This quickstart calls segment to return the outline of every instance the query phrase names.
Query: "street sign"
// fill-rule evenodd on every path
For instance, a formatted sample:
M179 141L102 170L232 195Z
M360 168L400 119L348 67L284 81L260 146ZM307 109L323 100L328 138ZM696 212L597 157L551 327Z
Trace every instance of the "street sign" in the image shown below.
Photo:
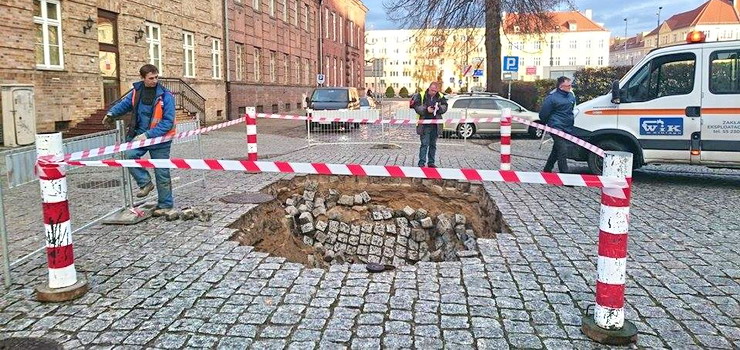
M526 74L529 75L536 75L536 66L530 66L526 67Z
M473 77L482 77L483 75L483 70L481 69L475 69L473 73Z
M519 57L517 56L505 56L503 62L503 71L513 72L518 71Z
M316 79L317 84L321 85L325 83L325 75L323 74L317 74Z
M517 78L517 74L512 72L504 72L503 75L503 80L506 81L516 80Z
M472 75L473 69L472 65L466 65L464 69L463 70L463 76L470 76Z

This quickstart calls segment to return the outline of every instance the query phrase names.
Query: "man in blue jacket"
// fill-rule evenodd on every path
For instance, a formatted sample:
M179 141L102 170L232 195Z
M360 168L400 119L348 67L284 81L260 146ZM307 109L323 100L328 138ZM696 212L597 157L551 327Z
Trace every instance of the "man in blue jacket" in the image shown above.
M173 136L175 132L175 102L171 93L163 86L158 83L158 70L156 66L149 64L140 67L140 74L142 81L134 83L132 91L109 110L103 121L104 125L110 126L116 118L133 111L133 117L127 133L127 141L137 141L164 136ZM173 199L170 172L168 168L158 168L154 170L158 198L158 203L153 215L158 216L166 215L173 207ZM125 152L127 159L139 159L149 151L151 159L170 159L171 140L160 144L130 150ZM140 198L147 196L154 188L149 172L142 168L128 168L140 188L136 195Z
M420 120L427 119L440 119L442 114L446 113L448 106L447 101L442 93L439 92L439 86L437 82L433 82L429 86L427 90L418 94L414 94L412 98L411 104L418 115ZM419 154L418 166L421 167L427 166L431 168L436 168L435 161L436 147L436 143L439 133L439 124L424 124L417 126L417 133L420 137L421 144Z
M574 120L573 110L576 103L575 95L571 91L572 88L571 79L562 75L557 80L557 88L547 96L540 110L539 115L540 120L545 121L548 126L562 131L569 134L573 134ZM552 172L555 163L557 160L559 173L568 173L567 152L569 145L567 140L553 134L552 136L554 143L552 150L547 160L544 168L544 172Z

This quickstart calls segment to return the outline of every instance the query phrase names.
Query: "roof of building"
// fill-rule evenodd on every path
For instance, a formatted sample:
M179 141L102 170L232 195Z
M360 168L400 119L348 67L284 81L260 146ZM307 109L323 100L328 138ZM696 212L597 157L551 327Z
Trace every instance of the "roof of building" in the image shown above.
M715 24L740 24L740 14L736 8L734 8L731 0L709 0L695 9L673 15L652 31L647 35L656 35L659 29L665 25L671 30L675 30L683 28L693 27L698 25Z
M639 36L634 36L616 43L610 46L609 51L616 51L625 50L625 43L627 46L626 50L628 50L644 48L645 43L640 34Z
M590 19L580 12L576 11L568 11L564 12L550 12L551 20L555 27L550 30L550 32L569 32L608 31L603 26ZM515 22L522 22L522 16L534 18L534 15L523 15L515 13L508 13L504 19L503 23L504 31L508 33L512 33L516 34L520 31L515 28Z

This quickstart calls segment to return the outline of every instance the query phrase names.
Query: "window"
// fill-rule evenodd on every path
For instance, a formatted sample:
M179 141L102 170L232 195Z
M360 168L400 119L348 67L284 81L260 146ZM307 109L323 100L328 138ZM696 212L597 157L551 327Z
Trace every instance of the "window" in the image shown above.
M541 48L541 41L535 41L533 44L534 51L535 50L540 50Z
M299 1L297 0L295 0L294 5L294 15L293 24L296 26L298 26L299 16Z
M271 82L276 82L276 52L274 51L270 51L269 64L270 83Z
M195 50L194 39L194 34L191 32L183 32L183 42L184 60L184 64L183 75L186 77L195 77L195 58L194 54Z
M569 47L571 49L577 49L577 41L575 40L570 40Z
M288 22L288 13L287 4L288 0L282 0L282 17L283 21Z
M740 94L740 49L733 51L721 51L713 52L710 56L709 91L714 94Z
M501 109L510 108L512 112L517 112L522 110L522 107L515 103L514 102L502 99L497 99L496 103Z
M591 40L587 40L585 43L585 48L587 49L591 49Z
M304 12L305 30L308 31L309 31L309 19L310 9L308 4L304 4Z
M329 37L329 13L328 8L325 8L324 21L324 28L325 38L328 39Z
M556 49L560 49L560 40L555 40L554 43L554 48Z
M558 66L560 65L560 57L556 57L555 56L553 65Z
M626 83L622 93L623 97L622 102L640 102L647 101L666 96L684 95L692 92L694 87L695 71L695 62L696 58L693 53L681 53L656 57L637 71L633 77Z
M335 57L333 60L333 77L332 79L335 87L337 84L338 79L337 78L338 74L337 73L337 60Z
M540 57L537 57L533 58L533 64L536 66L540 66L541 62L541 58Z
M338 85L340 86L344 86L344 77L345 79L344 72L344 67L340 62L339 67L339 73L338 77L339 79Z
M597 60L597 65L599 66L603 66L604 64L604 58L603 56L599 56Z
M309 59L304 59L304 76L303 78L304 84L309 85L310 83L310 64Z
M275 0L269 0L269 15L272 17L276 16L275 15Z
M146 26L147 29L146 34L146 41L148 45L149 59L149 63L155 65L158 69L161 75L163 71L161 63L162 59L161 44L161 35L160 26L156 24L151 23L147 23Z
M600 39L602 40L599 40L599 48L604 48L604 39Z
M254 10L259 11L260 9L260 4L261 0L253 0L253 6Z
M294 81L296 85L300 85L301 83L301 76L302 78L301 72L302 74L301 69L300 58L296 56L295 58L294 56L294 73L295 71Z
M244 80L244 49L243 44L236 43L235 47L236 79L238 81Z
M339 42L340 44L343 43L343 18L340 16L338 20L339 38Z
M351 20L348 25L350 30L349 41L350 46L354 46L354 24Z
M220 39L213 39L212 44L212 52L211 50L212 58L212 68L213 66L212 77L215 79L221 79L221 43Z
M290 74L289 67L289 55L285 54L284 53L283 62L283 74L284 78L283 82L288 85L289 81ZM296 69L298 68L297 66Z
M576 64L576 57L569 57L568 64L568 65L573 66L577 65Z
M453 103L452 108L469 108L471 99L459 99Z
M336 14L334 13L332 13L332 32L333 30L332 40L336 41L337 37L336 18Z
M34 0L33 3L35 34L36 37L35 54L37 68L44 69L63 69L63 57L62 36L60 3L56 0Z
M591 58L588 56L586 56L585 59L585 65L591 65Z
M499 109L499 108L495 101L491 98L473 98L475 99L470 99L470 103L469 108L476 109L480 109L495 110Z
M254 58L253 62L254 80L256 82L260 82L261 80L261 49L255 47L254 52Z

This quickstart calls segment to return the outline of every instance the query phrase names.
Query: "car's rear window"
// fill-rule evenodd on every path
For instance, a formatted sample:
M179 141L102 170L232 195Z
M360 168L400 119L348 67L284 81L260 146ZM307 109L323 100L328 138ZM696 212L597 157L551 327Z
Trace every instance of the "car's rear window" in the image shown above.
M349 101L348 94L348 90L344 89L321 89L319 90L315 90L311 98L312 102L345 102Z
M470 103L470 99L461 99L454 102L452 107L455 108L468 108Z

